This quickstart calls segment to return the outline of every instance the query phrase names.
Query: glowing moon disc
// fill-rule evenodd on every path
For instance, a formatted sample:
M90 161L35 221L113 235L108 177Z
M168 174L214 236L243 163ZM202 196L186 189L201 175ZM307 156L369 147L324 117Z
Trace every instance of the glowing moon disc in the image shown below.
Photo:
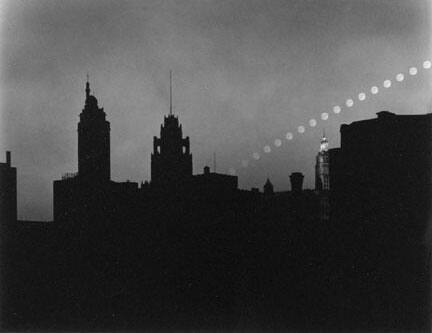
M293 138L293 134L291 132L287 132L286 137L287 140L292 140Z
M255 152L252 154L252 156L255 160L259 160L260 158L260 157L259 153Z
M283 142L279 139L275 139L274 144L276 147L280 147L282 143Z
M304 133L305 131L305 127L303 126L298 126L298 132L300 133Z
M416 67L411 67L409 70L409 74L412 75L416 75L418 71Z
M333 107L333 111L335 114L339 114L341 111L341 107L337 105Z
M400 82L404 80L404 75L401 73L400 73L396 75L396 79L399 83Z
M346 106L348 107L352 107L354 105L354 101L351 99L347 99L346 102Z
M309 124L311 127L315 127L317 125L317 121L315 119L311 119L310 121L309 119Z
M323 120L327 120L329 116L329 114L325 112L324 111L321 115L321 119Z
M364 101L366 97L365 93L361 93L358 95L358 99L361 101Z
M423 62L423 68L426 69L430 69L432 65L431 61L427 60Z
M247 160L243 160L241 164L242 164L242 167L247 168L249 164L249 161Z
M371 86L371 92L372 94L376 94L380 91L379 90L377 86L373 86L372 88Z
M391 86L391 81L389 80L385 80L383 83L383 87L386 88L390 88Z
M267 145L266 145L263 150L264 150L265 153L270 153L271 151L271 147Z

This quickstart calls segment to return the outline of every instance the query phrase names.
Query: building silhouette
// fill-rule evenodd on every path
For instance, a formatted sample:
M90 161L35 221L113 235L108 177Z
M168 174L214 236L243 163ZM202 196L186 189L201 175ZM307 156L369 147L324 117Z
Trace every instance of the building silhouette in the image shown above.
M338 233L337 241L341 243L337 254L345 265L344 269L346 280L345 298L348 312L360 320L369 320L369 325L420 331L429 326L430 306L430 224L432 177L432 114L418 115L399 115L386 111L377 112L377 118L353 122L341 126L341 147L329 150L331 223ZM360 298L358 292L361 288L369 297L370 301ZM353 250L343 252L342 248Z
M78 124L78 176L93 181L97 180L110 181L110 124L106 119L106 115L103 108L99 108L97 98L90 94L90 84L87 80L85 91L86 95L84 108L79 116L80 120Z
M182 127L178 120L178 117L174 116L172 110L172 74L170 70L170 103L168 116L164 116L164 124L160 126L160 138L153 137L153 152L151 156L151 184L160 188L173 188L177 186L184 186L186 182L190 181L192 174L192 155L190 152L190 144L189 137L183 138Z
M53 186L53 211L54 221L72 221L78 224L93 218L99 219L112 217L124 210L128 211L129 207L123 203L127 202L131 204L136 202L132 200L138 191L138 184L134 182L115 182L110 179L110 124L106 119L106 114L103 108L99 108L97 98L90 94L90 84L87 80L85 91L85 106L79 116L78 131L78 172L69 172L64 174L60 180L55 180Z
M164 117L164 123L161 127L160 132L160 138L153 137L153 152L151 156L151 184L157 187L173 187L181 183L189 181L192 176L192 155L190 152L190 146L189 137L183 138L182 130L182 126L179 122L177 117L172 114L171 109L169 115Z
M344 201L351 206L350 210L354 215L358 211L363 211L365 204L378 207L386 207L412 213L416 210L425 211L421 208L429 205L428 196L431 183L431 172L430 165L432 161L430 157L431 152L430 141L432 129L431 125L432 115L399 115L386 111L377 112L377 118L354 122L349 125L343 124L340 129L341 137L341 147L330 151L330 181L332 192L339 194L337 198L337 207Z
M17 172L16 168L11 166L11 152L7 150L6 155L6 163L0 163L0 219L2 226L11 225L16 223L17 219Z
M154 137L153 142L154 149L151 155L151 182L142 183L140 187L136 182L115 182L110 179L110 144L109 131L110 127L103 109L98 107L97 98L90 94L90 85L87 81L85 92L85 106L80 116L78 127L78 173L70 172L63 175L61 180L54 181L54 221L74 221L79 224L95 215L109 219L116 219L127 211L136 216L142 215L143 211L152 209L156 206L164 206L169 199L179 205L199 200L202 205L204 198L210 205L239 196L237 176L225 175L210 171L208 167L204 168L204 174L192 175L192 158L189 137L183 137L182 128L177 116L172 113L172 90L170 81L170 109L161 126L160 137ZM160 207L163 211L167 209Z
M303 190L303 185L304 175L300 172L294 172L290 175L291 189L293 194L300 194Z

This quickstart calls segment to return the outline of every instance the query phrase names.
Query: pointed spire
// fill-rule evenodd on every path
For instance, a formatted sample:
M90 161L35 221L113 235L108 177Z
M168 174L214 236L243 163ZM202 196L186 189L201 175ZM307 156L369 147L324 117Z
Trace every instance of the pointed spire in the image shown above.
M90 95L90 86L89 79L89 75L87 72L87 79L85 93L86 91L86 100Z
M169 114L172 115L172 70L170 70L170 105Z
M272 194L274 193L274 189L273 185L268 177L267 178L267 179L264 185L263 189L265 194Z
M216 154L214 151L213 156L213 172L216 173Z

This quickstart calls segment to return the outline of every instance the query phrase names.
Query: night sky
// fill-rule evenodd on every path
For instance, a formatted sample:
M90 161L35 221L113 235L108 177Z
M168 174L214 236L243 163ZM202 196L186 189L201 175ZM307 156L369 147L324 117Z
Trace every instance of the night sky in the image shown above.
M242 188L262 187L268 176L277 190L289 190L289 173L299 170L305 174L305 187L313 189L315 154L324 128L331 147L339 146L339 125L373 117L377 111L384 110L405 114L431 112L431 70L423 69L423 62L431 57L430 39L431 3L425 0L354 0L212 1L208 0L162 1L43 1L0 1L1 39L1 101L0 160L4 161L4 150L12 150L12 164L18 168L19 219L52 219L52 182L64 173L77 171L77 118L84 105L86 73L89 73L92 92L104 108L111 125L111 155L112 179L118 181L141 181L150 179L150 158L153 136L159 135L160 125L169 108L169 70L173 70L173 93L174 113L179 115L184 134L190 136L195 173L200 173L206 164L212 166L213 152L217 155L217 171L225 173L234 168ZM342 105L342 110L338 115L332 111L333 105ZM419 69L417 75L410 75L408 71L413 65ZM383 88L384 79L392 80L392 88ZM399 72L406 74L402 83L395 80ZM366 92L366 101L358 101L359 92ZM344 102L350 97L355 105L349 109ZM307 127L304 135L297 132L299 124ZM316 128L307 124L312 117L318 121ZM372 96L370 88L378 85L379 93ZM258 162L251 157L254 151L262 155ZM321 120L321 112L329 112L328 120ZM294 140L286 140L288 130L294 134ZM279 137L283 144L277 148L274 143ZM270 154L263 151L265 145L272 147Z

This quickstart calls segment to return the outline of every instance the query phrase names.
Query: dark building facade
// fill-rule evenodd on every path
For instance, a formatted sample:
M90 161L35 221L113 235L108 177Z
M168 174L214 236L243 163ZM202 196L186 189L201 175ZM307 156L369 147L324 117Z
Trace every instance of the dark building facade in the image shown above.
M406 213L422 207L429 205L429 196L432 182L431 171L431 163L432 115L399 115L386 111L377 112L377 118L355 122L349 125L343 124L340 129L341 137L341 148L331 149L329 157L330 167L330 181L332 192L344 198L343 202L349 202L352 212L355 213L354 207L361 211L364 204L386 207L391 206L395 209L399 208Z
M332 227L337 231L341 248L350 249L343 251L339 249L338 255L347 266L343 269L346 279L345 299L348 311L360 320L368 318L371 326L403 329L420 330L430 326L430 266L432 170L432 114L416 115L399 115L386 111L380 111L375 119L364 120L341 126L341 147L329 151L331 193L330 198ZM360 297L359 290L369 295L369 301Z
M6 163L0 163L0 220L2 224L9 224L16 223L17 219L17 172L16 168L11 166L11 152L7 150L6 155Z

